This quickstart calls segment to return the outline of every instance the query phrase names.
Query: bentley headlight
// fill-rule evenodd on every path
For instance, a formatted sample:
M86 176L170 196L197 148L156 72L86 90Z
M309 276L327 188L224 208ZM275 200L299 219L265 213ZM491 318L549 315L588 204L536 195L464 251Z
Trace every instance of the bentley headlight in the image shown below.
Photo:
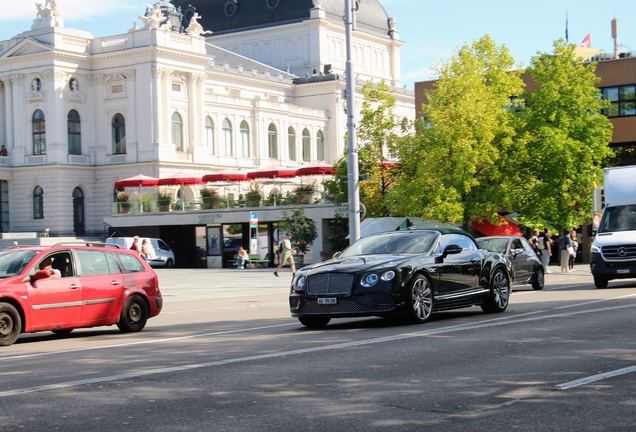
M295 284L295 290L298 291L305 291L305 284L306 280L305 276L301 275L302 276L298 276L298 277Z
M379 278L377 274L373 273L369 273L365 275L364 275L361 280L361 285L368 288L373 286L378 283Z
M381 278L382 280L387 281L391 281L395 276L395 271L391 270L390 270L386 272L381 276Z

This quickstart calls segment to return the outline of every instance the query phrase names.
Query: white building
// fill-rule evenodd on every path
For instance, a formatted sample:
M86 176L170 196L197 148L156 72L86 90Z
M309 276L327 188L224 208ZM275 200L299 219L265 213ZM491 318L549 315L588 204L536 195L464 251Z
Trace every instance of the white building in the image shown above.
M63 14L52 0L47 0L45 7L36 11L32 28L0 44L0 142L9 152L0 158L0 225L3 232L30 232L50 229L51 235L104 235L104 218L113 215L114 181L142 173L159 179L181 171L200 176L226 167L248 169L270 165L297 167L306 162L333 161L344 154L346 123L343 100L345 48L342 2L337 0L253 0L161 1L140 16L141 27L134 26L128 33L96 39L88 32L63 27ZM400 80L398 35L394 24L377 0L366 0L359 5L354 61L358 86L369 80L384 79L397 87L398 114L413 118L414 93L399 88ZM184 187L185 198L197 198L197 187ZM258 23L259 11L268 16L269 21ZM215 31L209 36L196 23Z

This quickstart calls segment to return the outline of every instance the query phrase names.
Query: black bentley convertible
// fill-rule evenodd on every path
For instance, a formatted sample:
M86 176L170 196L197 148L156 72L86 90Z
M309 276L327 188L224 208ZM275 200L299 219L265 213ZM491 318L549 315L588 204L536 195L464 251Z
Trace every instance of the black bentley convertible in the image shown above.
M510 294L511 266L506 255L479 250L472 236L460 229L431 229L384 232L359 239L332 259L304 267L298 271L292 281L290 297L290 308L292 316L308 327L326 326L332 318L349 317L401 315L409 323L422 323L429 320L431 312L479 305L485 313L502 312L507 308Z

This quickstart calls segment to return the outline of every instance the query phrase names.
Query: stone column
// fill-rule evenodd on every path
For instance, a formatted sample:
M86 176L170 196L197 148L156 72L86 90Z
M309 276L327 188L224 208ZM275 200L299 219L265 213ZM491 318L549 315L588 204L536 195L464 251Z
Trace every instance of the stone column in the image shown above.
M14 125L13 114L13 89L12 80L7 76L2 76L0 79L4 86L5 91L4 106L4 110L5 114L4 118L4 122L6 133L5 139L6 139L5 145L8 150L13 150L14 141L13 132Z

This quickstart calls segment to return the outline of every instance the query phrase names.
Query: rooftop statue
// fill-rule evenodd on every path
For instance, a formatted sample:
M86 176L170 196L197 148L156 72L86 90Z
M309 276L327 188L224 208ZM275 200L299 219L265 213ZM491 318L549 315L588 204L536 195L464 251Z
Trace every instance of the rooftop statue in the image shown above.
M148 8L145 15L137 17L139 20L144 23L144 27L151 29L156 29L160 27L167 19L163 14L161 7L158 3L153 6L144 3Z
M186 33L191 36L198 36L207 34L211 34L212 32L208 30L204 31L202 25L197 21L202 17L197 13L195 12L190 21L188 26L185 30Z
M61 11L56 0L46 0L45 4L39 3L35 3L37 10L37 15L32 28L49 27L63 27L63 21Z

